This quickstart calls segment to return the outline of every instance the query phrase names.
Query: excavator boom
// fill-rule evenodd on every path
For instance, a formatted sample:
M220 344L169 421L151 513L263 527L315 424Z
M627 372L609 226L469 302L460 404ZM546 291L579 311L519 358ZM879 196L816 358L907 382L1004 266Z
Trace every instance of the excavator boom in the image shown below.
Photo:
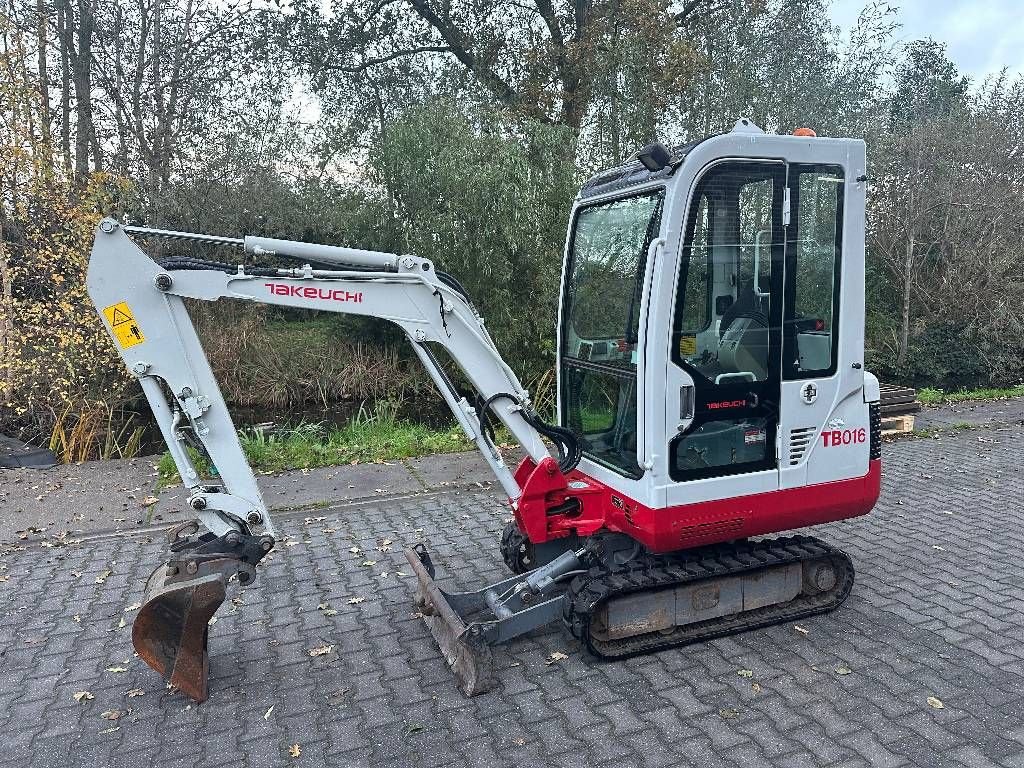
M544 424L532 410L527 392L499 355L479 316L454 280L437 274L430 261L416 257L263 238L238 239L126 226L105 218L98 227L88 273L88 290L126 364L140 382L204 530L194 523L170 532L171 557L148 580L145 600L133 626L133 643L141 658L173 685L199 702L207 698L207 624L225 598L228 582L234 578L243 586L255 580L256 565L272 548L277 533L238 440L236 431L185 307L183 299L216 300L226 298L376 317L401 326L467 436L476 442L510 499L516 502L524 492L493 441L483 413L491 410L539 465L554 466L542 436L557 445L565 472L579 456L572 433ZM254 255L307 260L299 269L250 268L191 258L169 258L157 264L136 245L131 236L236 247ZM476 405L458 392L429 345L443 346L478 392ZM188 449L201 453L217 471L218 478L202 478Z

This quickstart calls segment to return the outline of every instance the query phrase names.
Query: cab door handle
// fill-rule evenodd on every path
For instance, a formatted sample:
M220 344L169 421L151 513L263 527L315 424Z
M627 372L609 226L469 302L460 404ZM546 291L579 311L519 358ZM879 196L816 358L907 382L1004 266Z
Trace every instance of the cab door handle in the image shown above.
M688 385L684 385L680 387L680 397L679 416L681 420L689 420L693 418L695 413L695 389L693 384Z

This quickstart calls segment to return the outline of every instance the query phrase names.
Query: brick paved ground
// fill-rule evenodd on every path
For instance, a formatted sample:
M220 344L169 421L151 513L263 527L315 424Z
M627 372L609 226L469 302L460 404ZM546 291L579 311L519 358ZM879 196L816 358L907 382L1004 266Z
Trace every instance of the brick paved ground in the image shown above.
M425 626L412 613L412 579L395 575L402 565L401 545L427 537L444 570L466 586L504 575L496 545L505 512L491 491L449 493L391 502L381 500L322 513L325 520L284 519L294 545L279 547L257 585L226 606L211 630L211 700L197 708L164 688L156 675L131 655L129 606L140 599L142 580L161 557L161 545L136 536L101 538L66 548L8 548L0 561L0 608L5 616L0 631L0 764L15 766L473 766L510 765L709 766L1024 766L1024 605L1020 561L1024 540L1024 484L1018 456L1024 428L1013 427L887 445L884 497L868 518L823 527L816 533L850 551L860 572L853 594L837 613L802 622L806 636L787 625L616 664L600 664L586 657L559 626L518 641L498 653L501 689L469 701L458 694ZM323 643L335 646L328 655L310 657L308 650ZM570 656L549 666L544 659L555 650ZM385 537L394 540L388 553L374 550ZM116 722L100 716L112 709L123 713ZM945 702L942 710L928 706L929 695ZM75 702L77 691L89 691L94 698ZM297 742L302 756L287 755Z

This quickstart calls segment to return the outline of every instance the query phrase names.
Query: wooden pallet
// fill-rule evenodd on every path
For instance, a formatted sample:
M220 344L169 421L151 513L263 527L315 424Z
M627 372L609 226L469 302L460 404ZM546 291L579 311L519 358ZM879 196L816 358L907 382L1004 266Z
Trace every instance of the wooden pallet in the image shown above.
M916 397L916 391L912 388L882 383L880 387L880 409L882 432L883 436L908 433L914 430L915 414L922 408Z
M882 437L887 436L912 432L914 429L915 416L912 412L908 414L894 415L889 416L883 415L881 419Z
M916 398L916 389L889 384L880 384L880 408L883 418L887 416L897 416L920 411L921 405Z

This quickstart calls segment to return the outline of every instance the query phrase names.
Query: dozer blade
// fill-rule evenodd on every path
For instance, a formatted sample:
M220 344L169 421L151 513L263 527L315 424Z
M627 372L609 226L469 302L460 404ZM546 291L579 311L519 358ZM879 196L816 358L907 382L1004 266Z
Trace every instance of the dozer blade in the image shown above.
M135 650L142 659L172 685L197 702L204 702L208 697L208 628L210 619L224 601L226 576L220 572L210 572L183 580L166 564L154 570L147 584L146 598L133 623L132 639Z
M415 548L406 548L405 555L418 580L419 586L416 597L416 604L445 659L454 672L458 688L467 696L474 696L493 689L496 685L493 673L493 657L490 647L478 625L468 624L464 618L449 602L449 595L439 588L433 578L433 567L428 553L420 544ZM474 609L483 606L466 606Z

